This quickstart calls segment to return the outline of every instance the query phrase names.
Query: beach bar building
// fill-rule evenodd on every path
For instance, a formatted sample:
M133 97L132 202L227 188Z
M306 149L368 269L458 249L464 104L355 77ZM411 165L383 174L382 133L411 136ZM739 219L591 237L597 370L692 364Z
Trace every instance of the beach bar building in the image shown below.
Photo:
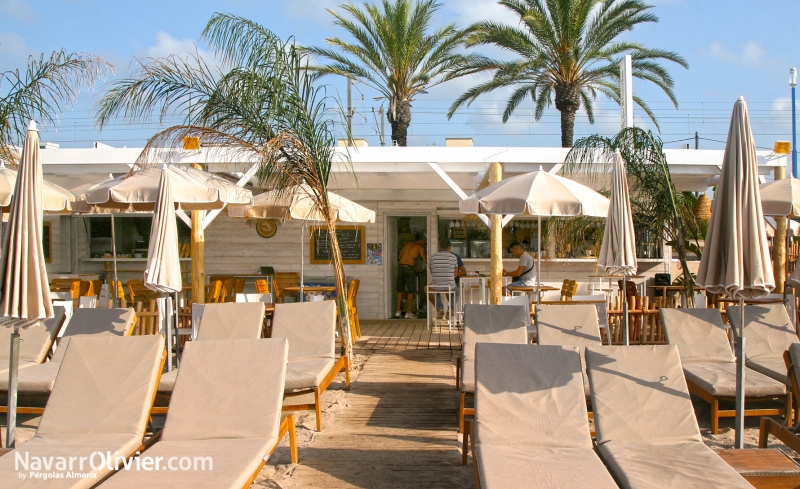
M465 216L458 211L458 200L487 184L487 169L492 162L501 164L504 178L536 170L559 171L569 150L564 148L518 147L473 147L471 139L451 139L441 146L407 147L371 147L362 142L340 151L349 153L357 183L342 164L333 175L332 190L376 212L375 224L343 225L341 237L347 276L359 279L358 308L361 319L383 319L393 315L398 250L417 233L425 234L428 252L435 252L439 236L450 237L454 252L461 254L468 272L489 272L488 229L478 216ZM277 230L254 221L232 218L223 210L205 229L205 276L254 276L271 268L274 273L300 272L301 264L307 282L324 282L332 273L320 235L313 233L314 224L297 221L277 222ZM75 276L102 278L110 271L111 232L109 216L90 215L86 216L46 216L45 242L50 278ZM46 180L71 189L129 172L140 154L141 148L116 148L98 143L93 148L63 149L44 144L41 155ZM723 158L723 150L665 149L672 180L679 191L706 192L717 183ZM542 281L560 282L572 278L584 284L598 283L595 251L591 245L563 247L550 240L542 251ZM117 214L115 231L120 280L141 279L145 265L151 216L147 214ZM170 164L198 164L235 182L252 173L252 161L226 161L223 152L200 150L165 155ZM665 272L677 276L677 263L668 247L655 238L639 232L637 244L641 282ZM536 220L512 219L504 228L503 241L519 241L527 251L535 252L537 232ZM786 165L787 156L759 150L758 163L763 181L772 180L772 168ZM190 262L187 246L181 256L188 283ZM189 226L180 225L179 240L189 243ZM418 267L420 287L429 281L424 265ZM245 184L259 194L256 177ZM508 255L506 269L516 268L515 260Z

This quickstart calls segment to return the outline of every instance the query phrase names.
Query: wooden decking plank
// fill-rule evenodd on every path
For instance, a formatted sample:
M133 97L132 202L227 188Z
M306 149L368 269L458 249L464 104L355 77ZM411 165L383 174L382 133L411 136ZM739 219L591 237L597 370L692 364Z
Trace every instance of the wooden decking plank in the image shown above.
M472 467L461 467L456 430L457 396L453 388L452 369L449 350L396 351L384 350L373 353L365 364L351 390L343 400L347 407L337 414L321 433L317 433L309 446L300 448L300 464L275 476L274 483L287 488L323 487L332 489L353 488L409 488L429 487L474 488ZM408 338L425 328L424 323L411 321L404 325L396 325L390 337Z

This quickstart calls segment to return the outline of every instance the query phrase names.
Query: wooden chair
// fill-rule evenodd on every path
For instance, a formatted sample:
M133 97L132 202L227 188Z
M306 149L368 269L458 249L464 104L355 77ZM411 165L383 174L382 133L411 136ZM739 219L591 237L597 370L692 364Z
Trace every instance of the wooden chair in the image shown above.
M565 279L562 283L562 285L560 297L561 301L569 301L576 292L577 290L577 281L575 280Z
M276 272L273 281L273 286L276 297L275 302L279 302L277 296L280 295L280 302L283 303L286 297L291 297L291 294L287 295L283 289L285 287L294 286L298 286L300 281L300 275L296 272Z
M132 335L150 335L159 333L159 326L158 321L159 315L155 300L150 300L147 310L144 309L144 304L141 302L136 303L135 312L136 310L136 321Z
M284 286L282 282L279 278L275 277L272 282L274 293L274 299L273 299L275 303L284 303Z
M256 279L255 283L256 292L259 294L269 294L270 292L269 287L266 280L262 279Z
M233 296L235 297L235 294L244 293L245 282L245 278L235 278L234 281L233 291L234 290Z
M117 281L119 282L114 283L114 281L110 281L110 286L112 293L116 289L118 305L121 308L126 308L128 302L125 295L123 286L122 281ZM106 306L103 304L104 308Z
M230 278L226 279L222 282L222 287L219 299L219 302L232 302L235 300L234 285L234 279Z
M347 298L348 315L350 319L351 337L353 342L357 341L361 336L360 325L357 308L357 295L360 283L360 279L353 279L350 284L348 289Z
M143 280L134 279L136 280L129 280L127 284L129 295L129 300L131 304L138 302L143 302L145 303L154 298L154 292L144 286Z
M220 302L220 294L221 296L223 282L220 280L212 280L209 285L206 289L206 303L216 303Z
M53 279L50 287L53 292L70 292L75 306L77 309L79 297L81 296L81 280L77 278L66 278L62 279Z

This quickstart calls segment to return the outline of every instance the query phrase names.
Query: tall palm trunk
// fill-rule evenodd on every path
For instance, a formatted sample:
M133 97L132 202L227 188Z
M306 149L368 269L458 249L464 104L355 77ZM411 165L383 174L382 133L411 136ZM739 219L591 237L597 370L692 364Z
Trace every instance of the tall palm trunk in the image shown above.
M352 342L350 325L350 321L347 304L347 284L344 266L336 233L336 224L334 219L328 219L326 223L329 235L331 251L334 262L334 269L337 291L337 304L338 312L340 337L343 348L343 355L347 357L350 365L352 365ZM331 215L327 211L325 215Z
M407 146L407 134L411 119L411 106L409 101L405 100L394 100L387 115L392 131L392 143L396 142L397 146Z
M580 106L580 93L576 88L566 85L557 85L555 88L555 105L561 116L561 137L562 147L573 147L573 142L575 115Z

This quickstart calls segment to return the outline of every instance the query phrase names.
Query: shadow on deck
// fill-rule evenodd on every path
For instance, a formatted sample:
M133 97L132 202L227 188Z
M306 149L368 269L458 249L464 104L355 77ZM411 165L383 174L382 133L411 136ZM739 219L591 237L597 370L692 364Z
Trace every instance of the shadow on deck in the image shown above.
M454 328L449 332L447 325L432 325L430 330L427 329L425 320L399 320L381 320L361 321L362 336L355 345L355 350L367 350L371 351L384 350L461 350L462 346L461 340L462 330Z

